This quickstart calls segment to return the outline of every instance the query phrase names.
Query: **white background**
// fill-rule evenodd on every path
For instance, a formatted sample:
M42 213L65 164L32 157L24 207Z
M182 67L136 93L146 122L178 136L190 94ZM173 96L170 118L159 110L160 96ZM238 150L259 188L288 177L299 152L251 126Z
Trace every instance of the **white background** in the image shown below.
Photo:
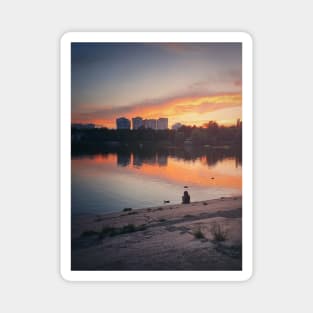
M100 311L125 312L200 312L309 312L313 309L310 284L313 276L312 237L313 210L312 197L312 116L312 78L313 62L312 9L309 1L193 1L186 3L182 1L96 1L30 1L2 1L0 13L1 32L0 65L1 90L0 95L0 181L1 185L0 200L0 272L1 294L0 311L5 312L96 312ZM240 283L66 283L59 274L59 38L66 31L81 30L130 31L203 31L248 31L254 37L254 87L254 158L255 164L254 183L254 276L249 282Z

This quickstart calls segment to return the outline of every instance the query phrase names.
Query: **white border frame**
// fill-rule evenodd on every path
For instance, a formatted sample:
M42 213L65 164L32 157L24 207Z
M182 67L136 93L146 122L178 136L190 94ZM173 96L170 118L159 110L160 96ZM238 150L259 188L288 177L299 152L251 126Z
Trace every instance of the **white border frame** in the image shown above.
M61 116L60 147L61 151L60 162L60 263L61 276L68 281L244 281L250 279L252 275L253 235L252 229L253 219L253 158L252 154L253 148L253 129L252 125L253 113L253 81L252 39L249 34L242 32L70 32L64 34L61 39L61 56L60 83L61 103L60 112ZM242 271L71 271L71 46L71 42L242 42L242 96L243 144L242 187L243 206L242 217L242 238L243 244Z

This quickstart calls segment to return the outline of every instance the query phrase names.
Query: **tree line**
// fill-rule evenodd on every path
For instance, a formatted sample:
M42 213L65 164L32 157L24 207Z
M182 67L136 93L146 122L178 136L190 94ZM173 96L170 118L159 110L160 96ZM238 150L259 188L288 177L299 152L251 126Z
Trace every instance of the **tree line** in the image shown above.
M190 126L183 126L176 130L169 129L165 130L144 129L144 128L134 130L122 129L110 129L106 128L88 129L78 129L72 126L72 144L95 144L112 143L132 145L143 144L150 144L162 146L179 146L187 144L198 146L208 145L213 146L222 146L220 145L236 146L241 145L242 139L242 124L240 123L235 126L222 126L214 121L211 121L202 127Z

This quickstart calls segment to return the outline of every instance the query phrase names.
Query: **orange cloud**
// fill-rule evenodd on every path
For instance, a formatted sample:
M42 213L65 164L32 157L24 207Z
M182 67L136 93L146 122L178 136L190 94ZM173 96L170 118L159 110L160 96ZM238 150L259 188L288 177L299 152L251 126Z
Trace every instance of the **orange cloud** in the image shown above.
M178 121L184 121L185 124L190 125L202 125L204 114L226 109L241 108L242 101L242 97L241 93L227 93L223 94L220 94L204 96L190 96L170 98L168 99L152 100L133 105L120 107L110 108L106 107L102 109L94 110L87 112L72 112L72 123L84 123L88 122L112 128L115 127L115 119L120 116L124 116L131 119L132 117L139 116L146 118L151 118L168 117L170 121L170 126ZM196 122L198 119L202 121L201 124Z

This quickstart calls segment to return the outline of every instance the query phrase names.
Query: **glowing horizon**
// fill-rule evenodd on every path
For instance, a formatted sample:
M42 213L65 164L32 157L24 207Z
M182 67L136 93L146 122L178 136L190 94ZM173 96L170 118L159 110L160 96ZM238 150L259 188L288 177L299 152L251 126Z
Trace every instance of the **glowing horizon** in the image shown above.
M242 119L241 106L242 106L241 43L158 43L77 43L72 45L72 123L93 124L104 127L116 128L116 118L123 117L130 119L137 116L147 119L166 117L169 121L169 129L175 122L190 126L201 126L211 120L223 125L235 124L237 119Z

